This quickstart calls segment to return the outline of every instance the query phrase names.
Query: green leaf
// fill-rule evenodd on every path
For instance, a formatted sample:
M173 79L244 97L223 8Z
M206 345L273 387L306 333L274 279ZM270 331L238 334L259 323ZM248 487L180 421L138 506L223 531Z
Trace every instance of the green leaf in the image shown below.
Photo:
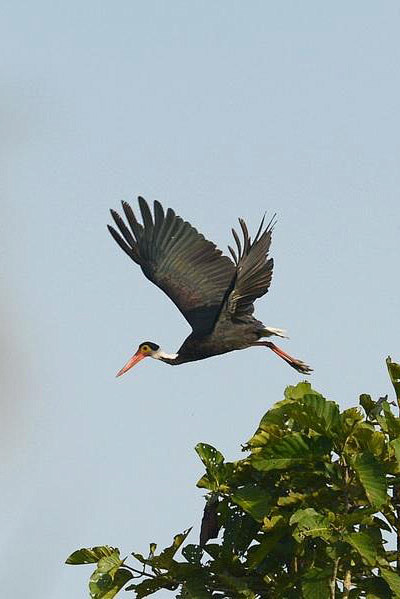
M260 528L260 524L251 516L247 513L243 513L236 509L236 505L233 505L233 509L229 509L223 517L224 534L223 535L223 555L234 553L241 556L248 548L257 534Z
M366 599L382 599L391 598L392 594L389 586L382 577L376 576L372 576L365 578L357 584L360 592L366 591Z
M400 597L400 576L395 571L390 568L381 568L380 573L382 577L388 584L395 595L396 599Z
M322 457L328 451L328 446L320 440L326 441L323 437L311 438L301 433L295 432L280 439L272 446L263 449L258 453L253 454L250 459L251 465L256 469L265 472L276 469L285 469L303 464Z
M221 551L221 547L219 544L213 543L208 543L208 544L204 546L204 552L211 556L214 560L217 560L220 555Z
M296 406L294 404L297 402L294 402L290 399L285 399L274 404L271 409L266 412L262 418L259 425L259 430L268 432L271 428L276 430L276 427L285 427L285 424L289 417L292 411Z
M219 577L222 583L230 589L234 591L239 595L247 599L251 599L255 598L254 593L250 590L248 582L244 576L235 576L227 574L220 574Z
M217 450L213 446L203 443L198 443L195 448L195 450L206 468L212 468L219 465L223 464L224 460L224 456Z
M124 590L128 591L135 590L135 599L141 599L158 591L162 589L166 589L173 590L177 586L172 584L170 579L164 576L157 576L159 577L146 579L139 583L130 585Z
M368 441L368 447L371 452L378 459L384 459L386 450L386 439L385 434L380 431L374 431L370 437Z
M365 451L356 457L353 464L355 470L365 491L369 501L377 510L381 509L388 500L386 478L381 464L369 451Z
M340 430L340 414L338 405L335 402L326 400L322 395L315 393L313 394L306 394L303 400L303 404L306 410L306 414L309 427L316 431L329 437Z
M316 567L308 569L304 575L301 582L304 599L327 599L330 595L330 578L333 573L328 570Z
M322 424L317 412L314 414L313 409L319 399L326 401L320 394L312 389L310 383L306 382L302 382L295 386L290 386L285 389L285 399L274 404L270 410L264 415L260 422L257 432L249 442L251 446L263 445L268 439L270 432L275 438L279 435L279 431L287 428L290 418L300 422L306 426L308 407L308 403L317 423ZM310 397L315 397L315 405L314 407L313 400L309 401ZM308 416L308 425L310 420Z
M258 567L263 560L270 554L276 545L287 532L287 529L283 527L277 527L276 529L269 533L263 536L260 543L258 545L254 545L249 549L248 554L246 565L251 569Z
M90 595L92 599L112 599L127 582L133 577L130 571L120 567L123 563L119 556L119 551L116 551L111 555L104 557L99 560L97 568L90 578L89 585Z
M398 465L400 468L400 437L398 437L389 442L389 447L392 448L392 449Z
M381 405L382 405L383 415L377 417L378 422L381 423L383 429L388 431L389 435L391 439L396 438L400 435L400 419L393 414L390 407L388 401L383 401Z
M98 546L90 549L88 548L83 548L76 551L71 554L67 559L65 563L73 565L82 564L97 563L101 558L106 557L111 555L118 550L112 547L106 546Z
M352 527L357 524L363 524L376 512L375 508L371 507L362 507L351 512L347 514L340 514L336 519L337 524L341 527L343 526L347 528Z
M332 535L333 530L331 529L329 518L319 513L313 508L299 509L292 516L289 522L294 528L293 537L299 542L303 541L305 537L319 537L328 541Z
M120 558L119 550L115 550L110 556L103 557L99 560L97 568L99 572L106 573L110 573L112 576L116 571L122 564L124 562Z
M257 521L261 522L268 513L271 506L271 495L264 489L254 485L247 485L237 490L231 496L232 501L241 507Z
M224 457L220 452L210 445L204 443L200 443L196 445L195 449L206 468L207 474L200 479L197 484L198 487L206 488L212 491L221 491L220 487L225 481L227 477L229 478L232 474L234 469L234 465L230 463L224 463Z
M375 402L374 402L369 394L361 394L359 398L359 402L360 404L363 408L364 409L367 416L368 417L374 408L375 406Z
M288 495L283 496L278 498L277 503L277 505L282 506L293 506L294 504L301 503L305 500L306 496L306 494L305 493L301 493L290 491L289 491Z
M104 594L99 594L95 595L96 599L111 599L125 586L127 582L133 578L132 574L128 569L120 568L116 573L113 579L113 583L111 588Z
M186 590L188 597L192 599L212 599L213 595L207 588L205 584L203 579L198 577L193 577L188 579L183 586L184 590Z
M374 523L379 529L387 531L387 532L392 533L393 531L391 527L389 526L387 522L375 515L373 518L373 521Z
M160 554L149 559L148 562L149 563L157 568L168 569L171 567L173 560L174 556L181 546L191 531L191 527L182 533L175 535L172 545L163 550Z
M192 544L188 544L182 549L182 553L185 558L190 564L199 565L201 561L203 554L203 548L198 545Z
M311 385L308 381L304 381L299 383L295 386L290 386L286 387L284 394L285 398L294 401L296 401L304 398L304 396L308 394L313 392Z
M371 537L367 533L363 532L354 532L343 536L343 540L347 542L357 551L364 561L370 566L375 567L377 560L377 549L376 545Z
M260 447L267 444L269 440L276 440L277 437L281 436L281 432L287 428L287 422L292 418L298 421L302 420L304 424L307 420L307 411L302 402L305 397L310 395L323 398L320 394L312 390L310 383L306 382L302 382L295 386L290 386L285 389L285 399L274 404L270 410L264 415L255 434L247 444L251 447Z
M386 362L389 374L393 385L395 390L398 403L400 403L400 364L391 361L390 355L387 357Z
M261 471L266 472L273 470L277 470L288 469L294 466L298 466L308 461L310 461L303 457L301 458L277 458L265 457L260 455L253 458L252 464L256 469Z
M354 429L355 425L363 420L363 416L361 412L358 407L353 407L343 411L340 416L342 432L347 437L348 433Z
M278 514L271 517L265 517L263 521L262 531L266 532L270 532L277 528L281 528L286 526L286 520L282 514Z

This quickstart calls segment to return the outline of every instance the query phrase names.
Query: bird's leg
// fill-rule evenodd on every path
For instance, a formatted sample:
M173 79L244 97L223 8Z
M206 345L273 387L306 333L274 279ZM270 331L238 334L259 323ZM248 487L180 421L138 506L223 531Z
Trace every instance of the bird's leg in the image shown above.
M294 358L285 352L280 348L273 343L268 341L261 341L251 344L254 346L264 346L269 348L291 366L299 372L304 374L308 374L313 371L308 365L303 362L299 360Z

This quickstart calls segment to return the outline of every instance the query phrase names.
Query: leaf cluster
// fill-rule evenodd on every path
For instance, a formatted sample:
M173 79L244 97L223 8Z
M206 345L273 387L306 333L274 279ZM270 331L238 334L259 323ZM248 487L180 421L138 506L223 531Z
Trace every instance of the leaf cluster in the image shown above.
M96 563L97 567L90 579L89 587L91 599L112 599L123 587L139 599L150 595L161 589L175 591L175 597L182 599L299 599L358 599L383 599L400 596L400 557L390 541L394 532L399 538L400 498L400 420L386 396L375 401L367 394L360 395L359 406L341 411L336 403L326 399L305 381L285 390L284 399L275 404L263 417L255 433L243 448L246 457L235 462L227 462L218 450L204 443L197 444L196 450L206 470L196 486L207 490L199 544L184 544L191 529L175 536L172 545L158 553L153 542L147 557L137 553L132 553L129 560L120 558L119 550L107 546L78 550L68 558L67 564ZM400 400L400 366L388 358L387 365L399 404Z

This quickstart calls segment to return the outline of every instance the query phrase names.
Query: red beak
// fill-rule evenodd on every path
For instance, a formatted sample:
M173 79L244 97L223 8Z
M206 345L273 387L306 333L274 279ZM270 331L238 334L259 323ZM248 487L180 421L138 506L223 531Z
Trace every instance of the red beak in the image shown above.
M126 372L136 364L147 356L138 350L123 367L119 371L116 375L116 377L118 377L122 375Z

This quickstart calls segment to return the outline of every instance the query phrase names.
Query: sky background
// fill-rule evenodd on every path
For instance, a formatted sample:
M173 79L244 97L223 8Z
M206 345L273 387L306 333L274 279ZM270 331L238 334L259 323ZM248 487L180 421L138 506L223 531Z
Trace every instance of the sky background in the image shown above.
M281 397L285 386L304 379L270 351L252 349L174 368L148 360L120 379L113 377L143 339L156 341L168 352L175 352L190 329L175 307L120 250L106 231L110 207L118 209L122 199L136 204L137 194L171 207L225 251L238 215L244 217L254 232L264 212L279 214L271 251L276 264L270 293L256 304L257 315L267 325L286 328L291 336L281 347L313 366L312 385L343 407L356 404L361 391L378 396L391 392L384 361L387 354L400 361L399 335L400 163L400 6L397 1L307 2L221 1L21 2L3 2L0 26L1 288L0 345L1 418L0 579L5 598L85 599L91 567L65 567L64 560L77 547L107 544L146 553L150 540L165 546L174 534L194 524L190 542L197 542L204 492L194 487L203 470L193 448L200 441L214 444L231 460L240 458L240 445L251 436L264 412Z

